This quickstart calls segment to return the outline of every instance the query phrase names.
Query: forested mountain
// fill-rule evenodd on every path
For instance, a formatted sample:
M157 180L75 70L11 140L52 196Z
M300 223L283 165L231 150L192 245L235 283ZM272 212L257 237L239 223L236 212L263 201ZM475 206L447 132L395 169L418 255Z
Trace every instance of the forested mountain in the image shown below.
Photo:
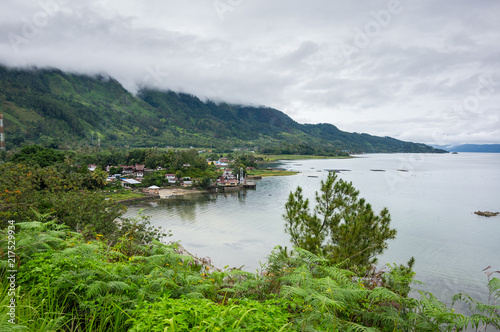
M122 87L119 82L110 77L81 75L65 73L55 69L16 69L0 66L0 109L4 116L7 149L26 144L36 143L51 147L68 146L97 145L100 139L101 146L131 146L135 147L164 146L189 146L223 148L242 147L260 147L264 152L309 154L316 153L337 153L343 150L354 152L440 152L426 145L400 141L392 138L344 132L330 124L299 124L285 114L272 108L235 105L202 100L189 94L143 89L135 96Z

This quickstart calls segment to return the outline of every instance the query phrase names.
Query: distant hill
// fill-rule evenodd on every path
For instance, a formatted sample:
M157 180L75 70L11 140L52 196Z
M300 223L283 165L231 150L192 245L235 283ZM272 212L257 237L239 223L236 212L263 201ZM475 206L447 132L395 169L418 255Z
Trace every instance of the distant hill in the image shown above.
M466 152L489 153L500 153L500 144L462 144L464 145L450 146L441 145L433 147L441 149L451 152Z
M322 153L336 154L342 151L360 152L445 152L426 145L397 140L392 138L345 132L330 124L300 124L278 110L266 107L255 107L203 101L193 95L149 89L143 89L135 96L122 87L119 82L110 77L70 74L54 69L14 69L0 66L0 109L4 116L7 148L36 143L51 147L97 145L98 140L104 146L150 147L155 146L191 146L221 148L244 147L259 147L266 152L299 153L303 154Z

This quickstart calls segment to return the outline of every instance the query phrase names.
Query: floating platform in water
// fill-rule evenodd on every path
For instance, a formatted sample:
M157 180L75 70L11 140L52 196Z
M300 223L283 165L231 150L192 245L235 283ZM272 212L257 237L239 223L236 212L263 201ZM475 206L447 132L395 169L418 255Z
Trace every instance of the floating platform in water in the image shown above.
M248 181L248 182L244 184L241 184L239 185L245 189L256 189L256 182L254 182Z

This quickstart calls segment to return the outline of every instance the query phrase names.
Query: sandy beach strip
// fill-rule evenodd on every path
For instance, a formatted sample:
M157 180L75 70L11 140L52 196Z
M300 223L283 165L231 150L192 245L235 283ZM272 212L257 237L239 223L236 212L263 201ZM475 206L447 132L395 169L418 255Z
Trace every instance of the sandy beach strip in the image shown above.
M174 188L159 189L159 194L160 198L166 198L191 194L197 194L204 193L204 191L193 189L189 189L176 187Z

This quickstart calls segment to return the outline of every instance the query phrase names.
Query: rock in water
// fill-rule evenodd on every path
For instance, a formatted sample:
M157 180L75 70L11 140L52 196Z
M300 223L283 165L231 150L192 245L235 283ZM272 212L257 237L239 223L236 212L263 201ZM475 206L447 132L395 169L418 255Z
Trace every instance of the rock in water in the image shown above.
M497 216L500 212L481 211L477 211L473 213L480 216L490 217L495 216Z

